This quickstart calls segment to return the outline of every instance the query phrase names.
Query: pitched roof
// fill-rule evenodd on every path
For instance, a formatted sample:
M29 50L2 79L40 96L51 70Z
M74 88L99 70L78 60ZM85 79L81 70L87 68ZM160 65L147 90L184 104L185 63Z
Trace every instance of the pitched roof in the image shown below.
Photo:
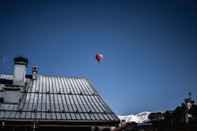
M58 122L59 121L67 123L95 124L100 124L98 123L113 125L119 123L119 119L111 110L108 105L104 102L102 98L93 87L89 80L85 78L81 77L68 77L52 76L48 76L38 75L37 80L30 80L27 86L27 90L23 92L23 96L19 104L0 104L0 120L11 121L54 121Z

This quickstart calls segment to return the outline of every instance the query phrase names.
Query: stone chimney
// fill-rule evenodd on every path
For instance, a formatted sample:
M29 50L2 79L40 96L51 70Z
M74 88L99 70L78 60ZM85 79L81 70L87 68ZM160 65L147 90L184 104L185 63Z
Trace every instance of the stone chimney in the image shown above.
M14 58L14 74L13 85L18 86L25 86L25 80L27 79L25 79L27 64L28 66L28 59L27 59L23 57L18 57Z
M0 88L0 103L15 104L16 104L20 103L23 93L22 95L22 91L26 88L26 69L28 64L28 60L26 58L22 57L18 57L14 58L14 68L13 81L10 82L12 83L5 85L1 85ZM7 81L10 79L5 79L5 81Z

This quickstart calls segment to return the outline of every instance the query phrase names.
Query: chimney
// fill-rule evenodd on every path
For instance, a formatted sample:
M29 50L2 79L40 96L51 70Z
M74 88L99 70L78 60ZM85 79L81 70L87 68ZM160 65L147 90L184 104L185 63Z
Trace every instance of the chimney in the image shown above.
M14 58L14 77L13 84L17 86L25 86L25 80L26 70L28 63L28 59L27 59L23 57L18 57Z
M37 79L38 70L38 66L34 65L32 67L32 79L35 80Z

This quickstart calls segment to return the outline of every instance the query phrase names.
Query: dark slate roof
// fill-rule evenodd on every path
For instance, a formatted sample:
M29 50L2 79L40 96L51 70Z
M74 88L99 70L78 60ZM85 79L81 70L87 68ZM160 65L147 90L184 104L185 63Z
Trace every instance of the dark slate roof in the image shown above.
M27 91L23 92L23 98L19 104L0 104L0 120L9 120L14 121L12 120L31 121L60 121L69 123L70 122L74 123L79 122L82 124L86 123L91 124L98 124L99 122L105 124L115 124L119 123L119 119L111 110L94 88L88 79L81 77L66 77L48 76L38 75L37 80L31 80L27 87Z

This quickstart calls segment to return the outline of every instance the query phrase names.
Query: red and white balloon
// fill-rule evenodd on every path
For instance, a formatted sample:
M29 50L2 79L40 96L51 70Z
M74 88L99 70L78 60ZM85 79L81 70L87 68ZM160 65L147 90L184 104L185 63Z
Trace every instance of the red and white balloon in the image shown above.
M103 60L104 58L102 54L101 53L97 53L96 56L96 61L99 62Z

